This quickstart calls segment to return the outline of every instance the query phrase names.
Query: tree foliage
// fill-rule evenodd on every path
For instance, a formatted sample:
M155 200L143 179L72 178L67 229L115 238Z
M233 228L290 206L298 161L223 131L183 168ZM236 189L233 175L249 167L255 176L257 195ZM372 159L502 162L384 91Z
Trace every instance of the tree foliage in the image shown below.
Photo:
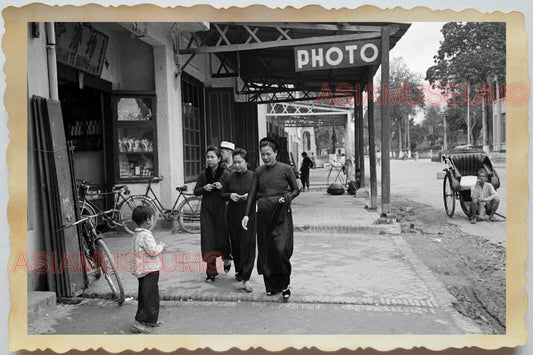
M440 85L444 93L451 93L453 97L447 97L446 116L449 130L467 132L467 109L470 109L470 119L474 145L478 141L482 125L481 104L486 104L487 116L490 117L491 105L488 105L488 98L494 98L496 89L494 83L505 84L506 54L506 23L492 22L469 22L465 23L451 22L445 24L441 31L444 38L437 53L434 57L434 65L429 68L426 73L426 79L433 85ZM486 100L481 100L481 91L488 89Z
M426 79L431 83L439 83L444 86L448 84L467 83L474 85L478 83L486 83L495 79L500 83L505 82L506 52L506 24L501 22L469 22L465 23L451 22L445 24L441 31L444 37L437 54L433 57L435 64L426 71Z
M417 110L425 106L424 90L422 90L422 79L421 75L410 70L405 61L402 57L391 58L390 67L389 85L382 90L381 84L377 84L376 91L379 97L374 107L376 120L375 128L376 137L380 138L381 126L381 116L380 111L382 104L386 102L390 108L391 130L391 146L393 150L399 149L399 138L400 132L404 137L405 131L406 120L409 120L410 127L414 124L412 116L415 116ZM417 145L418 135L411 136L411 146ZM402 137L402 149L407 148L407 142ZM381 83L381 77L377 80Z
M333 126L321 126L319 127L315 127L315 140L318 154L320 155L323 149L327 150L330 153L332 153L333 139L332 141L333 133ZM344 146L344 138L345 126L336 125L335 128L336 149Z

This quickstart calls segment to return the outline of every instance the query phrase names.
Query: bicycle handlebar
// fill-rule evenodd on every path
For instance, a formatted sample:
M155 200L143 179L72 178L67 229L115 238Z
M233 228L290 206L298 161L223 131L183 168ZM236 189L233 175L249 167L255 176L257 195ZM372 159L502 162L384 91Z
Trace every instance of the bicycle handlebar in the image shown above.
M72 223L68 223L62 226L62 228L68 228L77 225L81 223L89 220L95 218L108 214L113 213L119 211L115 209L111 209L109 210L100 212L93 215L88 215Z
M80 187L81 187L85 190L84 193L88 193L91 189L91 184L89 181L82 179L76 179L76 184ZM109 195L118 193L120 191L124 191L125 194L128 195L130 191L127 185L121 185L124 186L120 189L115 190L108 192L102 192L99 190L91 190L93 191L97 191L99 194L104 195Z

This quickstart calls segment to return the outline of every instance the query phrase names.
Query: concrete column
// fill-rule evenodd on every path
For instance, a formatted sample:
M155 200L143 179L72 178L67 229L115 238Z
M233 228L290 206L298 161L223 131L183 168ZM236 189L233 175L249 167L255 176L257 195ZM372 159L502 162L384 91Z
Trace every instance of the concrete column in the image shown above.
M267 105L265 104L259 104L258 106L257 104L258 122L258 138L259 140L266 136L267 134L267 121L266 117L267 109ZM260 156L260 149L258 145L258 156L257 158L260 165L262 165L263 164Z
M315 138L314 129L312 126L311 128L309 128L311 144L311 152L314 153L315 158L317 157L316 142ZM309 152L309 156L311 157L312 156Z
M184 183L182 116L181 91L180 77L175 78L174 73L174 63L172 51L169 47L165 45L154 47L154 70L157 99L157 121L158 153L158 163L159 175L163 176L164 180L159 183L159 196L164 207L171 207L177 195L175 187Z

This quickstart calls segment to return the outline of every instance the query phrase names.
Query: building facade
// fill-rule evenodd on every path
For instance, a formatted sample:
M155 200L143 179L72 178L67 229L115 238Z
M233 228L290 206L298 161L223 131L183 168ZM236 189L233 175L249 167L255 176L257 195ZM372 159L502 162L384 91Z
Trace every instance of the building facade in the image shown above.
M60 101L65 138L72 152L75 179L89 181L96 191L109 191L115 184L127 184L132 194L142 194L151 176L163 176L163 181L152 185L163 206L170 206L177 196L176 186L187 184L192 187L205 163L205 147L227 140L250 151L253 166L258 164L258 122L262 122L261 133L267 135L266 119L258 120L258 105L236 101L235 89L239 78L214 78L210 68L219 64L214 56L199 55L192 57L178 53L178 45L189 40L191 33L210 29L208 23L28 23L28 121L33 122L32 98L36 96L49 99ZM43 220L44 204L41 197L37 153L30 149L28 155L28 256L46 250L47 237ZM44 273L29 273L28 290L44 290L48 288ZM95 193L93 202L103 208L110 208L112 201ZM28 142L34 140L33 135L29 129Z

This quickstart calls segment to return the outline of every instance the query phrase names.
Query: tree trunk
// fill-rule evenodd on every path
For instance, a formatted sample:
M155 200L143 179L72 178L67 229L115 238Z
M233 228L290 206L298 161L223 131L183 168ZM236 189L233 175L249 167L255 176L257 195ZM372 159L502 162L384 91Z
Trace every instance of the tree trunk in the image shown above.
M398 125L398 143L399 153L398 155L399 157L402 151L402 145L403 147L402 141L402 137L401 120L400 123Z

